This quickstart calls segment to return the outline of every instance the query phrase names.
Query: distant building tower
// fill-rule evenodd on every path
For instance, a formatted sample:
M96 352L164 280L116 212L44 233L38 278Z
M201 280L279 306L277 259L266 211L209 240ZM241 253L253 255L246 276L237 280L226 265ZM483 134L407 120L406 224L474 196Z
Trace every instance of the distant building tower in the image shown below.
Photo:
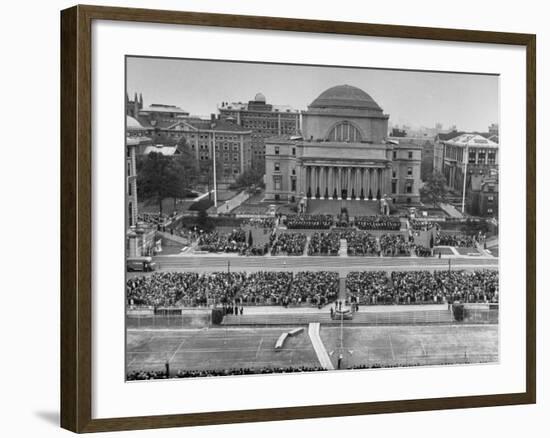
M126 93L126 101L125 105L126 111L126 115L134 118L138 118L139 112L143 107L143 98L140 92L139 99L137 93L134 93L134 99L130 101L128 93Z

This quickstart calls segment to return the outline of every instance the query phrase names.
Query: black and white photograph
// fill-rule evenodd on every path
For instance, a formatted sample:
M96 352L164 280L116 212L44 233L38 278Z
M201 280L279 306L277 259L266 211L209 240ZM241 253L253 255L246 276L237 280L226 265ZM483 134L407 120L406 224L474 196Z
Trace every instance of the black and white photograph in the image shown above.
M114 289L125 294L126 381L337 371L368 372L372 369L485 365L499 362L499 74L247 62L235 60L162 58L127 55L124 97L125 101L125 207L125 285Z

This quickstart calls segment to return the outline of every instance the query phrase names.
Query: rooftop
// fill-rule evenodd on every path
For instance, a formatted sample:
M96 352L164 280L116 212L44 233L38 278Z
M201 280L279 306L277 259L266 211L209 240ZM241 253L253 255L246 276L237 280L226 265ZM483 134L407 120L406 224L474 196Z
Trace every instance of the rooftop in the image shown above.
M309 108L341 108L364 109L382 112L382 108L377 104L371 96L361 89L357 87L345 84L332 87L322 92L309 106Z
M498 148L498 144L482 136L483 135L472 133L474 134L463 134L455 137L445 142L451 145L465 147L492 148Z

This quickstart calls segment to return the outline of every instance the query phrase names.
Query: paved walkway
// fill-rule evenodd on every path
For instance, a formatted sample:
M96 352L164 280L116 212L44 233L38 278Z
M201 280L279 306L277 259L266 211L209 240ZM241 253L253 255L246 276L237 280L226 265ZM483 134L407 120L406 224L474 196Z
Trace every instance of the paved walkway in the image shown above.
M453 206L449 204L441 203L440 206L447 214L453 218L463 218L463 214L460 212Z
M334 370L334 367L324 346L319 335L320 323L316 321L316 323L309 323L308 333L314 349L320 364L324 368L328 370Z

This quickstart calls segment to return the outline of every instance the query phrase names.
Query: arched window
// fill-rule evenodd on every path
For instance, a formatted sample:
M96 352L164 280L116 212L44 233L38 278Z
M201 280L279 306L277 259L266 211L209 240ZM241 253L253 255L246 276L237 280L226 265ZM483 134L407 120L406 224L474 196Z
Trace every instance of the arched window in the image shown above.
M358 128L357 128L352 124L346 121L344 121L334 126L329 133L328 138L329 141L357 142L361 142L361 134Z

